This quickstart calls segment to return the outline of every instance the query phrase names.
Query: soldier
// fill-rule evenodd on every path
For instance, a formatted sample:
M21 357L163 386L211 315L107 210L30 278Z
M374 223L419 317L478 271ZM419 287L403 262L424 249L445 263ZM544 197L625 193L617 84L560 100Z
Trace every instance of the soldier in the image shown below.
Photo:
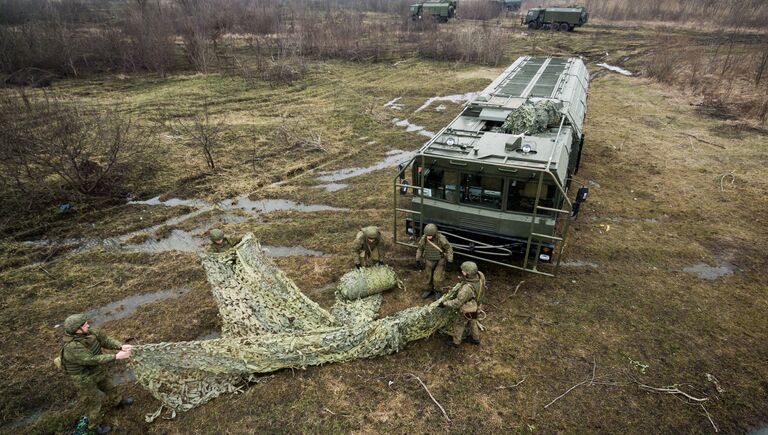
M209 235L210 239L212 243L211 244L208 249L208 252L215 253L219 253L224 252L232 248L240 242L241 238L239 237L231 239L225 237L225 233L220 229L211 229Z
M455 348L462 342L465 331L468 326L470 335L469 342L476 345L480 344L478 316L485 290L485 277L478 269L476 263L468 261L461 264L462 276L463 274L461 285L456 298L442 302L437 306L458 309L458 316L454 325L452 333L452 344Z
M453 250L452 246L443 235L439 233L436 225L430 223L425 226L424 231L424 235L419 239L416 258L420 265L423 264L426 274L425 283L426 287L425 291L421 294L421 298L425 299L432 295L437 299L440 297L439 287L443 284L445 269L445 261L453 263Z
M121 399L119 394L114 390L106 372L105 366L113 361L129 359L133 345L124 344L91 327L85 314L76 314L68 317L64 322L65 342L60 354L61 365L69 375L77 388L80 401L87 414L89 430L102 434L110 432L112 428L101 424L105 411L103 404L114 406L130 406L134 400L129 398ZM115 354L102 354L102 348L120 350Z
M353 245L353 253L356 268L372 266L375 264L383 264L382 248L382 244L381 234L378 228L374 226L369 226L360 230L356 235Z

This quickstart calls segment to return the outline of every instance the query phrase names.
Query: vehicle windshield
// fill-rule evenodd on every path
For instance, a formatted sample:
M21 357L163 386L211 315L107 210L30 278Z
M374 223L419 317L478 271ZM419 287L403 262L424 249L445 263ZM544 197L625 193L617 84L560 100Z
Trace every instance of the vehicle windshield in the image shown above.
M528 182L517 180L510 180L506 207L507 211L528 213L532 213L535 202L538 185L538 180L533 180ZM542 187L542 194L539 203L540 206L555 208L555 199L557 192L556 186L544 184ZM539 210L537 214L550 215L554 212L543 210Z

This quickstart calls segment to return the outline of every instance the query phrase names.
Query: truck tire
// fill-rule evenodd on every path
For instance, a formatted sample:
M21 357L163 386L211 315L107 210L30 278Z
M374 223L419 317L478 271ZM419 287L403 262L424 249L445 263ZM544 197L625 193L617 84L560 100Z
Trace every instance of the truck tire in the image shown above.
M528 22L527 27L532 30L536 29L536 24L532 21L530 22Z
M549 25L549 30L552 31L559 31L559 27L558 23L552 23L550 24Z
M558 30L565 32L569 31L570 27L569 24L565 22L560 24L560 29Z

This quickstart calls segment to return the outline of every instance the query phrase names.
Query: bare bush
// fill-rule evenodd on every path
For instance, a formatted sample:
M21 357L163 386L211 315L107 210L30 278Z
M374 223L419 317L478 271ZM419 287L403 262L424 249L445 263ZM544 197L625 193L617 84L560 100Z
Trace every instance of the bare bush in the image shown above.
M363 14L336 10L325 13L320 21L314 14L304 15L301 19L301 24L296 36L298 39L301 52L306 55L322 58L338 58L356 61L376 61L385 59L392 53L388 35L390 31L386 23L378 22L365 22Z
M222 144L222 139L227 131L226 126L222 120L216 121L212 121L209 111L209 102L204 100L201 110L193 116L191 120L178 119L174 121L168 122L167 118L160 121L166 122L168 127L172 130L174 134L184 138L188 146L199 149L205 160L207 167L212 170L216 169L214 158L214 153Z
M503 47L507 45L508 37L503 28L483 25L480 29L463 29L457 32L451 32L443 31L436 35L424 35L418 45L418 53L425 58L447 61L470 62L497 66L503 58Z
M695 21L712 23L729 26L763 28L768 21L768 3L761 0L735 0L726 2L706 0L670 1L648 1L644 2L629 0L584 0L585 5L593 17L619 21L624 20L635 20L689 22Z
M459 16L463 19L482 20L488 20L498 18L502 12L502 6L501 2L498 2L486 0L469 0L460 3L460 8L458 11Z
M12 180L15 187L22 193L43 187L53 192L63 183L64 189L86 195L121 195L125 193L123 187L131 182L129 174L140 172L143 164L150 131L137 123L129 116L124 115L113 109L106 110L84 107L80 104L53 97L36 96L30 97L23 93L3 93L0 99L0 165L3 169L3 176Z
M645 74L649 77L663 83L672 83L676 77L675 74L675 68L679 66L677 54L674 48L675 38L666 34L658 33L655 38L654 48L645 64Z

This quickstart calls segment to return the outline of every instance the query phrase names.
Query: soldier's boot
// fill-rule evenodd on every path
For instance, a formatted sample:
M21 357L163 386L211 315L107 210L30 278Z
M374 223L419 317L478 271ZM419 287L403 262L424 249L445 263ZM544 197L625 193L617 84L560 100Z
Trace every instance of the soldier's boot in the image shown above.
M428 289L423 292L422 291L421 297L422 299L426 299L435 292L431 289Z
M480 333L479 326L477 320L469 320L469 342L474 345L480 345Z
M435 291L432 292L432 297L433 295L434 300L437 300L441 298L442 296L441 292L435 290Z
M481 341L479 339L470 337L468 340L468 342L474 345L480 345L481 343Z
M447 345L452 348L458 348L459 346L460 345L456 344L454 339L452 338L454 337L449 336L448 338L447 336L446 343Z

